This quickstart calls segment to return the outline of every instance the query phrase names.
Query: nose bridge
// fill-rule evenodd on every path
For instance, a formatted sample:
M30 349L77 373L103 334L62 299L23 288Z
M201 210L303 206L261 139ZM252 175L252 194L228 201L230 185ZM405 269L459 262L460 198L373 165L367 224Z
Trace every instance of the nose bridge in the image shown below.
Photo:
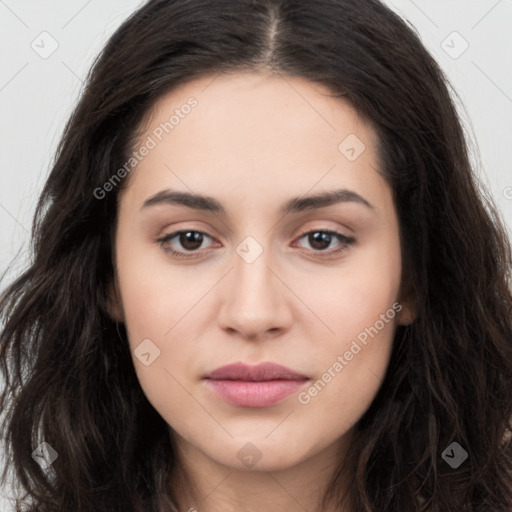
M236 330L247 336L255 336L268 330L282 327L286 320L283 315L285 309L283 293L283 285L274 273L273 264L274 259L269 248L252 236L248 236L236 247L233 262L233 270L227 291L229 296L225 298L220 315L220 321L223 327Z
M236 256L234 259L234 294L241 303L248 303L260 307L264 304L270 305L274 302L277 291L274 283L275 277L271 271L272 261L271 251L268 243L259 242L254 236L246 236L236 248ZM261 305L259 301L265 301Z

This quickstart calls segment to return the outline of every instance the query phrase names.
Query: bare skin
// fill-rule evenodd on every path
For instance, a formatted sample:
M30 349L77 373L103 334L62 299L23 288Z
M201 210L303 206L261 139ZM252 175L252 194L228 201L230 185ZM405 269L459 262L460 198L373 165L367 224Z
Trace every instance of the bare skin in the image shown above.
M180 86L159 100L144 126L139 145L151 137L157 142L129 176L127 187L120 195L116 243L117 292L112 305L113 316L126 324L136 372L147 398L165 420L176 443L181 472L171 478L182 510L215 511L318 511L325 486L343 458L356 423L372 403L388 365L396 325L412 322L413 309L401 294L402 266L398 221L390 188L379 174L375 132L344 101L330 97L326 88L299 78L251 73L198 79ZM229 404L206 385L203 376L217 367L240 361L253 365L267 361L281 364L309 377L300 390L272 406L252 408ZM282 215L280 209L288 200L340 189L352 190L372 206L351 200ZM166 189L209 196L222 203L225 213L196 210L183 205L162 202L144 207L145 200ZM193 96L198 104L159 140L153 131ZM147 338L152 359L157 346L161 353L147 366L133 352ZM190 239L178 236L163 242L157 240L179 230L206 233ZM356 240L346 244L335 236L320 238L327 229ZM165 250L172 249L194 255L182 260ZM236 251L248 236L252 237L244 252ZM361 342L370 326L379 332ZM250 263L239 254L258 255ZM325 384L314 391L318 379ZM338 148L351 133L354 137Z

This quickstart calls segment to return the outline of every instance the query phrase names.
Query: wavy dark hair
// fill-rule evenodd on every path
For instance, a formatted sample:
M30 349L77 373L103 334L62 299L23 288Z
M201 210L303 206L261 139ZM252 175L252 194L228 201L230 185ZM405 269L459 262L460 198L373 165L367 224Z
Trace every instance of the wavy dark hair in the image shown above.
M512 294L510 289L511 247L504 225L490 196L478 182L450 84L413 29L392 10L376 0L152 0L141 6L112 36L91 68L79 101L66 126L33 219L31 265L3 290L0 304L3 323L0 340L0 360L5 382L0 404L5 415L2 438L9 463L1 476L6 482L11 467L16 483L16 509L42 512L137 511L177 511L168 478L177 467L176 452L165 421L146 399L135 374L124 325L111 317L108 299L114 280L112 233L117 221L118 186L99 201L94 194L128 158L144 118L158 99L178 85L201 76L252 71L299 77L327 86L334 97L346 101L373 126L378 136L379 171L391 186L399 218L405 285L418 313L411 325L397 327L390 363L378 395L355 427L355 438L345 462L337 468L324 499L324 506L367 512L440 511L512 511ZM44 440L60 454L47 471L42 469L30 454ZM454 441L468 451L468 459L455 470L444 461L441 453ZM341 481L349 476L350 492L342 492Z

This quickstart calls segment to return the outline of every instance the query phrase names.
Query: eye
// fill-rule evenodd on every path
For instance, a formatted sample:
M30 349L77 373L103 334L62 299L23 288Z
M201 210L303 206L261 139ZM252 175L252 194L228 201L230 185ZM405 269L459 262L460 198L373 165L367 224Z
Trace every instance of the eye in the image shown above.
M312 248L313 252L320 253L319 256L328 256L342 252L346 250L357 241L352 237L348 237L336 231L330 230L320 230L311 230L302 234L298 240L301 240L305 238ZM333 250L327 251L325 249L329 247L333 241L338 240L339 246Z
M197 257L199 249L204 249L203 244L206 238L213 239L207 233L196 230L181 230L166 235L156 240L165 252L177 258L188 258ZM345 251L357 241L353 237L348 237L336 231L330 230L311 230L302 234L298 240L306 238L311 247L313 252L322 257L330 256ZM327 251L326 250L334 240L338 240L338 247L333 250ZM176 249L172 243L173 239L180 244L182 249Z
M181 230L168 234L157 240L165 252L169 253L179 258L188 258L197 256L196 251L200 249L205 237L211 238L208 234L197 230ZM175 237L184 250L175 249L171 246L168 245ZM194 251L191 253L188 251Z

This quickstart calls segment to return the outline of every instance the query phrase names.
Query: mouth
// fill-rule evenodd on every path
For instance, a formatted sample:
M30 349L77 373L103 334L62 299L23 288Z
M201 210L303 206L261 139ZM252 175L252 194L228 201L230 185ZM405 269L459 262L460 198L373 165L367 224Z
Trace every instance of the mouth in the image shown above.
M206 385L221 398L231 404L242 407L267 407L278 403L290 395L296 392L310 380L307 376L275 363L263 363L256 366L250 366L243 363L234 363L214 370L204 377Z

